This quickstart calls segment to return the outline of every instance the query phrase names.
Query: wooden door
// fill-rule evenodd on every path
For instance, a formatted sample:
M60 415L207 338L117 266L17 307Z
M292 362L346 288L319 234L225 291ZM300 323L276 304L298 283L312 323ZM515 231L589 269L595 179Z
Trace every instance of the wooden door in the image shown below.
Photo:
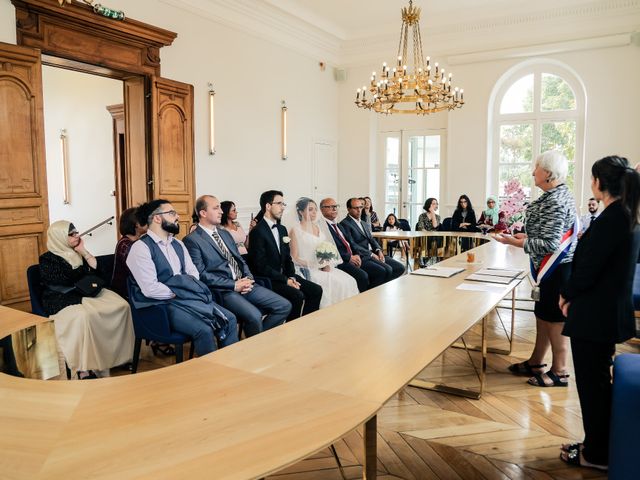
M46 232L49 223L44 138L42 87L40 51L36 49L0 43L0 285L0 304L26 310L30 309L26 273L27 267L38 262L38 256L46 250Z
M184 236L188 231L194 206L194 177L193 86L164 78L153 77L151 89L152 106L151 110L152 122L152 154L153 176L152 180L153 198L162 198L170 201L180 216L181 231L179 237Z

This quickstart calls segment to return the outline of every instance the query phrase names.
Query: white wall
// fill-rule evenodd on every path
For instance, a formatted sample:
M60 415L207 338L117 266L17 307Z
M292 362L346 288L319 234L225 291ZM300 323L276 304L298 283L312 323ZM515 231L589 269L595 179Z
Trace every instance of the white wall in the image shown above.
M115 188L113 134L112 118L105 106L122 103L123 95L123 86L121 81L45 66L43 72L46 160L50 222L63 219L73 222L77 229L82 232L111 216L115 215L115 197L110 195ZM117 227L115 223L98 228L91 236L83 236L89 250L96 255L113 253L117 239ZM68 169L70 204L63 203L63 167L60 140L60 130L65 128L67 133Z
M325 59L312 59L264 40L162 2L150 0L110 0L109 7L124 10L127 17L176 32L178 36L172 46L161 48L162 76L194 85L195 93L194 106L196 194L211 193L223 200L235 200L241 215L241 220L258 207L258 199L261 192L272 188L282 189L290 205L301 195L311 195L311 163L313 139L338 140L337 113L338 84L334 81L331 67L321 72L318 62ZM216 91L216 124L217 152L215 156L208 155L208 82L212 82ZM8 0L0 1L0 41L15 43L14 9ZM289 117L288 161L280 160L280 106L283 99L287 102Z

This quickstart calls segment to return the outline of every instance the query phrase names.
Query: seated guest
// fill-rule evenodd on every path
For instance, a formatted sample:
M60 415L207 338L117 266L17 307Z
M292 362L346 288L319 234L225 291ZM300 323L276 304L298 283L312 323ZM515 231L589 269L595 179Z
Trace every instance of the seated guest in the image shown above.
M303 278L295 273L295 268L291 257L289 244L290 239L286 228L279 223L286 206L282 191L270 190L263 193L260 198L261 218L251 230L249 236L249 263L252 271L257 275L271 279L273 291L289 300L292 305L292 309L288 319L294 319L312 312L318 310L322 296L322 288L318 285Z
M99 375L108 377L108 370L112 367L124 364L131 360L134 340L131 313L128 303L115 293L106 289L99 290L99 282L92 281L97 274L97 259L87 251L82 239L73 224L67 221L61 220L50 225L47 234L47 252L40 256L40 274L44 289L42 300L45 313L54 321L56 338L69 368L77 370L78 378L95 378Z
M387 217L383 225L382 231L401 231L402 229L397 218L395 214L391 213ZM388 253L391 257L391 252L394 247L400 246L402 254L402 258L405 258L409 248L408 243L405 239L400 241L392 241L388 242Z
M237 220L237 212L235 204L231 201L224 201L220 203L222 211L221 227L230 233L240 254L244 256L248 254L246 246L247 240L247 235L240 224Z
M114 266L110 289L114 291L124 298L128 299L127 283L127 279L130 274L129 270L126 264L126 259L133 243L141 237L147 231L147 225L142 226L138 222L136 215L136 208L129 208L122 212L119 222L119 230L121 237L116 245L114 260Z
M588 213L581 216L580 220L580 224L581 228L577 238L580 238L584 234L591 224L599 215L598 208L599 210L599 201L592 197L588 200Z
M492 230L498 224L499 220L499 207L497 199L495 196L489 196L486 201L487 209L483 210L480 217L478 221L478 225L485 225Z
M384 255L379 245L370 232L360 219L360 215L364 205L364 202L358 198L351 198L347 202L348 215L340 222L352 248L355 253L360 256L362 263L362 268L369 274L370 286L372 288L394 279L403 274L405 270L402 264L388 256Z
M378 215L374 210L372 204L371 198L367 196L361 198L364 202L364 207L361 218L365 221L370 228L371 231L381 231L381 226Z
M360 292L366 291L369 287L369 278L367 273L361 268L362 264L360 256L354 253L343 227L336 222L339 204L332 198L325 198L320 203L320 210L328 226L334 241L343 262L335 267L349 274L355 279Z
M302 274L309 280L321 286L323 291L320 308L324 308L334 304L358 294L357 283L350 275L336 268L342 262L335 247L334 242L328 243L330 236L326 222L318 223L318 208L315 202L307 197L301 197L296 203L295 218L287 222L291 239L290 246L292 259Z
M433 231L437 231L441 224L440 217L436 212L438 209L438 201L434 198L428 198L425 202L423 209L425 212L420 215L416 226L416 230Z
M245 335L249 337L284 323L291 310L291 303L284 298L268 289L256 284L249 269L229 232L221 228L221 220L224 215L221 205L216 197L205 195L197 199L195 208L199 215L199 227L185 238L184 242L194 263L200 274L200 279L211 289L221 293L223 306L235 314L238 319L243 322Z
M199 273L192 261L184 244L173 236L179 233L179 217L172 205L166 200L158 199L144 204L138 207L137 215L140 224L145 222L149 225L147 233L132 245L127 261L131 273L129 293L131 301L136 308L161 304L167 305L170 325L173 330L192 338L195 353L200 356L216 350L216 337L221 348L237 341L237 323L234 314L213 303L212 295L208 287L199 280Z
M467 195L460 195L457 206L452 216L452 230L454 231L471 232L476 231L476 222L477 224L476 216L469 198Z

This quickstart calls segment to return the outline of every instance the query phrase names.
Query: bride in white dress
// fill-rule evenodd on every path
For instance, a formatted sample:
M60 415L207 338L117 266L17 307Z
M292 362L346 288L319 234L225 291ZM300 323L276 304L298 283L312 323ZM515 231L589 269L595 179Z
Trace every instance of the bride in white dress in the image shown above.
M329 231L328 228L323 229L320 225L326 226L326 222L317 222L318 212L318 207L312 199L304 197L296 201L296 219L290 222L289 229L291 255L298 271L309 280L322 286L323 292L320 308L326 307L355 295L359 293L355 279L346 273L336 268L342 262Z

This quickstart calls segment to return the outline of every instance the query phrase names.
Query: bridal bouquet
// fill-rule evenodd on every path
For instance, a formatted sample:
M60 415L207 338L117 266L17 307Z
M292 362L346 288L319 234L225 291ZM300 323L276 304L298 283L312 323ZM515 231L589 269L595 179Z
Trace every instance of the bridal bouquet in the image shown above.
M330 261L334 260L338 260L339 256L336 246L334 244L327 242L321 242L316 249L316 257L318 260L321 267L327 265Z

